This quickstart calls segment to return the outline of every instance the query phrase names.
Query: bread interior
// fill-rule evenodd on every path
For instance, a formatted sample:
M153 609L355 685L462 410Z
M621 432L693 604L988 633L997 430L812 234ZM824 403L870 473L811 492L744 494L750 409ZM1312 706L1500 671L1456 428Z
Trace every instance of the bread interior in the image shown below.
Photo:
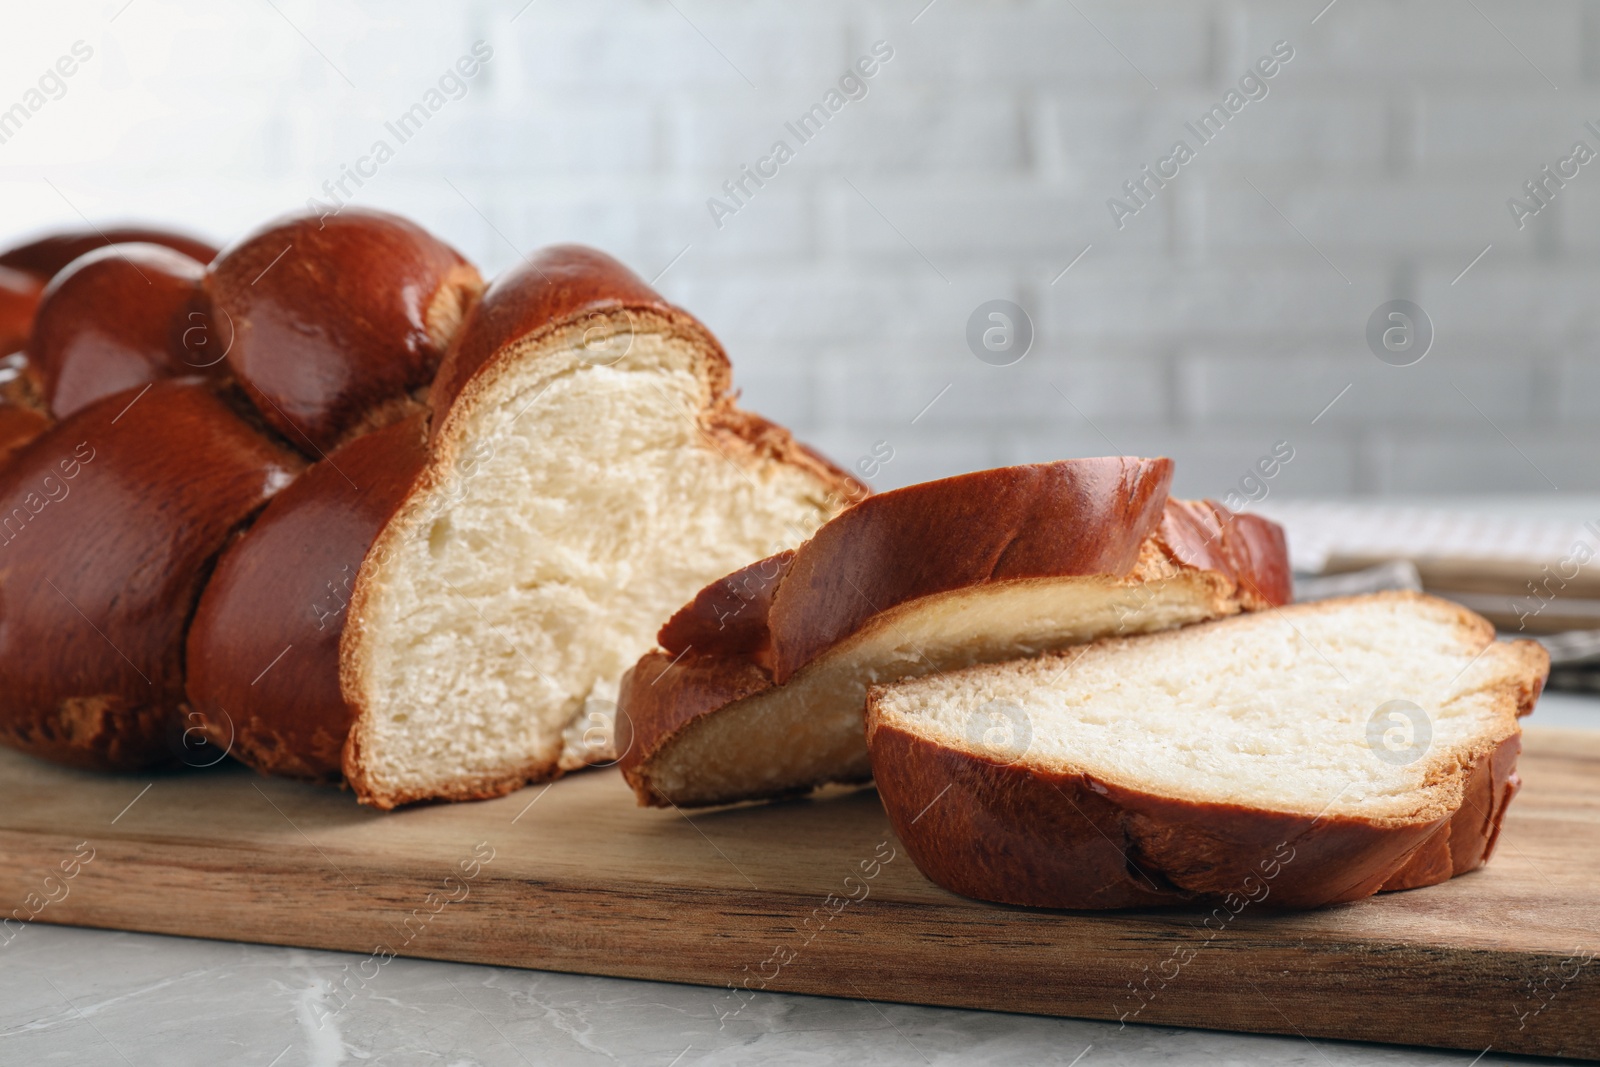
M796 672L787 683L733 703L694 722L646 768L656 792L674 803L699 805L783 794L830 782L862 781L870 776L862 719L868 686L1076 645L1110 634L1137 634L1180 626L1238 610L1219 575L1174 569L1148 541L1135 572L1126 579L1103 575L1020 580L925 597L876 616L868 628L839 643Z
M424 797L486 795L574 766L612 758L612 717L618 677L653 644L659 626L703 585L740 566L801 541L833 512L824 485L812 471L758 453L735 434L706 424L712 368L702 339L667 322L621 314L522 344L467 387L440 432L433 480L388 527L363 564L357 629L343 648L346 696L360 709L346 770L366 799L381 805Z
M1518 731L1517 720L1541 680L1545 662L1528 644L1495 643L1489 624L1452 604L1409 594L1330 601L1218 621L1170 633L1100 642L1078 651L910 681L874 692L871 720L983 758L1061 774L1087 774L1104 783L1194 802L1226 803L1289 813L1406 821L1439 817L1460 805L1463 765Z

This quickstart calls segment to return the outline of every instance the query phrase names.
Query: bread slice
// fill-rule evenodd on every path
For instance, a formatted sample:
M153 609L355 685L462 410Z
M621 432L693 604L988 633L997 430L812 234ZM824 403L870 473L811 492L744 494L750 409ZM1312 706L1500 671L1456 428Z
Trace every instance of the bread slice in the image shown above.
M432 386L428 413L352 440L315 466L222 558L190 633L191 697L225 743L231 719L237 756L264 770L323 780L345 776L363 802L385 809L420 800L488 798L589 763L612 760L616 685L667 616L707 580L803 539L866 488L799 445L783 430L733 405L728 357L702 324L664 301L618 262L592 249L548 248L494 282L468 314ZM280 651L283 659L258 683L252 681Z
M907 852L930 879L962 895L1013 904L1090 910L1222 899L1235 912L1246 900L1274 907L1313 907L1358 899L1379 891L1432 884L1477 867L1488 858L1516 783L1520 716L1531 712L1548 670L1548 655L1533 641L1497 643L1489 623L1456 605L1416 593L1392 592L1305 604L1155 635L1107 639L1074 651L936 675L871 690L866 731L878 790Z
M862 721L867 685L1055 649L1109 634L1158 630L1285 602L1290 594L1282 532L1272 523L1213 505L1167 500L1171 461L1110 457L1003 468L913 486L864 500L828 524L796 552L759 562L702 591L658 635L663 649L644 656L624 680L619 731L629 729L621 768L643 804L692 806L787 795L830 782L860 782L870 777Z

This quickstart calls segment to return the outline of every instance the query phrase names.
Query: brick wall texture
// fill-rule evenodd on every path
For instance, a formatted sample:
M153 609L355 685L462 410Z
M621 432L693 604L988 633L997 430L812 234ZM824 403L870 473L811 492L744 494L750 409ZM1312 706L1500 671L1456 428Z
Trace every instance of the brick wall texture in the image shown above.
M1 43L0 234L127 216L181 222L222 240L311 198L401 210L445 236L492 273L542 244L577 240L609 250L705 320L728 346L748 405L782 421L881 488L980 467L1110 451L1174 456L1184 494L1317 495L1600 490L1600 161L1600 34L1600 8L1569 1L1352 0L1125 2L562 0L321 4L300 0L215 4L115 0L17 8ZM81 41L92 53L66 78L48 74ZM1411 301L1426 318L1375 316L1393 300ZM1293 459L1257 467L1286 441Z

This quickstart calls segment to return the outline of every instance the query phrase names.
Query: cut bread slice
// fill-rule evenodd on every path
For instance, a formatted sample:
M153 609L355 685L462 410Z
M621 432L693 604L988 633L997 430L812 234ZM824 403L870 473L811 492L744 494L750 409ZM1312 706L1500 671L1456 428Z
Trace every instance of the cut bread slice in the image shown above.
M917 866L934 882L963 895L1005 903L1061 908L1114 908L1222 899L1235 911L1245 900L1275 907L1315 907L1442 881L1485 862L1516 784L1519 718L1532 710L1548 669L1548 655L1534 642L1497 643L1489 623L1454 604L1413 593L1386 593L1307 604L1145 636L1105 639L1078 650L938 675L871 690L866 730L877 787L896 830Z
M661 649L644 656L623 682L619 728L629 730L621 766L642 804L696 806L787 795L831 782L858 782L870 777L862 721L867 685L1079 644L1104 635L1159 630L1286 602L1289 569L1281 531L1271 522L1206 504L1167 500L1171 461L1110 457L996 469L909 487L867 499L828 524L797 551L757 563L704 590L660 631Z
M728 357L694 318L672 307L614 260L591 250L568 246L549 249L491 285L442 366L431 399L435 412L430 461L408 498L376 538L355 585L341 651L343 695L356 710L344 771L363 799L383 808L418 799L489 797L593 760L610 760L617 679L651 643L660 621L710 578L797 542L863 490L856 481L796 444L787 432L733 406ZM568 750L588 733L592 752Z

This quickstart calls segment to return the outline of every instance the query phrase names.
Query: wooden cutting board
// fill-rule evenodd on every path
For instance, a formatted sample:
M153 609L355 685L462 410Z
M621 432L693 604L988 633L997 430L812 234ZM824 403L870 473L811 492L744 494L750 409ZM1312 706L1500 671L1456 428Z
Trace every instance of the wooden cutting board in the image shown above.
M37 921L355 951L340 996L356 999L393 954L709 985L706 1009L734 1025L750 988L1199 1027L1600 1058L1600 737L1530 728L1521 767L1526 788L1512 806L1497 855L1487 869L1436 887L1307 914L1276 915L1250 908L1204 927L1205 912L1052 913L988 905L956 897L926 882L902 851L872 790L835 791L804 802L695 813L638 810L615 772L591 772L491 802L419 808L385 816L359 807L347 793L259 777L237 766L151 779L76 773L0 752L0 907Z

